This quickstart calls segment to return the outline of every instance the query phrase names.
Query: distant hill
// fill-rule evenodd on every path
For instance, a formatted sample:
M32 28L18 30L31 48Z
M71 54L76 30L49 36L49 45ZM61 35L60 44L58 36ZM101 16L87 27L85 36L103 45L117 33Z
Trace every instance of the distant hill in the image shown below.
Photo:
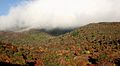
M14 44L33 44L37 42L38 43L42 42L42 41L46 40L51 37L50 35L44 32L40 32L39 30L39 32L35 30L35 31L19 32L0 32L0 40L6 42L8 42Z
M79 27L81 28L72 29L68 30L56 29L49 31L43 30L33 29L29 31L15 33L13 32L0 32L0 63L12 65L12 64L15 65L16 64L21 65L30 66L30 64L40 66L81 66L120 66L120 22L101 22L99 23L93 23L83 26Z

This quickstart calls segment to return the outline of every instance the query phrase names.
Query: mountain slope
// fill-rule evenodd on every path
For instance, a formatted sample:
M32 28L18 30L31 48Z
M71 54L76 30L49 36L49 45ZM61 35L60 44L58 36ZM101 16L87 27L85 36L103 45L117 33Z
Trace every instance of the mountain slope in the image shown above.
M16 35L16 33L10 33L8 32L7 34L3 33L0 34L0 37L2 37L6 36L7 38L2 39L2 41L0 41L0 59L1 63L4 62L13 64L28 65L32 64L38 66L38 65L43 66L84 66L119 66L120 60L120 23L118 22L112 22L110 23L106 22L103 22L99 23L93 23L83 26L65 34L57 36L52 36L43 32L34 32L34 29L32 33L30 32L24 32ZM19 37L19 40L16 40L21 43L16 44L18 43L16 42L17 43L11 41L10 39L14 40L18 39ZM23 41L22 40L23 38L20 37L24 37L24 39L24 41ZM28 44L26 41L31 42L29 43ZM26 43L24 43L24 42L25 40ZM14 36L15 34L15 38ZM33 39L34 37L34 41ZM9 42L8 40L9 38ZM10 38L11 37L13 38ZM26 37L28 38L25 38Z

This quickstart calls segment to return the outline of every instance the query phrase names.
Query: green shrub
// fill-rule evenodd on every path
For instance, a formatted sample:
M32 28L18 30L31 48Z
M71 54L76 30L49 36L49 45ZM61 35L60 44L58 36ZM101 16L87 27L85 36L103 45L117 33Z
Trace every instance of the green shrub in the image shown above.
M108 57L107 54L101 54L98 58L98 60L106 59Z
M77 36L79 32L77 31L73 31L72 34L72 36Z

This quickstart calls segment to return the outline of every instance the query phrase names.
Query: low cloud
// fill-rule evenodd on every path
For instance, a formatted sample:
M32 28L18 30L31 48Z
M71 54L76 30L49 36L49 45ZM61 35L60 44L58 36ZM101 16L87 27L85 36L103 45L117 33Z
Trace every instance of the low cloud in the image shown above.
M8 15L2 16L0 16L0 31L7 31L5 30L12 31L24 30L35 29L47 29L47 30L51 29L60 28L64 29L69 28L73 28L80 27L80 26L88 24L92 22L113 22L120 21L120 4L120 0L28 0L16 6L10 8Z

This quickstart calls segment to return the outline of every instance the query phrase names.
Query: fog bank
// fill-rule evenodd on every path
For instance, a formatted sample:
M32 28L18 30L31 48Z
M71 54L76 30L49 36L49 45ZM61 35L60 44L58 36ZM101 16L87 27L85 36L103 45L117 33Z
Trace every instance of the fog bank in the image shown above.
M32 29L47 29L47 30L51 29L60 28L64 29L73 28L79 27L93 22L113 22L120 21L120 4L120 0L30 0L23 2L16 6L11 7L8 14L3 16L0 16L0 31L6 31L6 30L10 31L14 31L23 30L21 31Z

